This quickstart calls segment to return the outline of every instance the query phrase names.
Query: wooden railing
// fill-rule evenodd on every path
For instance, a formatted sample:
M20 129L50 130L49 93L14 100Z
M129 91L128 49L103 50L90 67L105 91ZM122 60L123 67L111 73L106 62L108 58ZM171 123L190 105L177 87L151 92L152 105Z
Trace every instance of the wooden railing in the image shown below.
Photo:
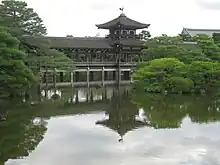
M74 65L77 66L112 66L117 64L117 62L74 62ZM136 66L138 62L120 62L120 65L123 66Z

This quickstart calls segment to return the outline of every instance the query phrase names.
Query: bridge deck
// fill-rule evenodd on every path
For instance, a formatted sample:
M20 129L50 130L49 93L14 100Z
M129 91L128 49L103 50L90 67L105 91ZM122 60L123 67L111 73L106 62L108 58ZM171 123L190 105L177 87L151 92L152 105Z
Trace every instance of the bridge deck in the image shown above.
M73 64L77 67L81 67L86 66L84 67L91 66L114 66L118 64L115 62L76 62ZM137 62L122 62L121 61L120 66L126 66L124 67L129 66L127 67L132 66L136 66L137 64Z
M89 86L87 85L92 86L96 85L100 86L107 85L112 85L117 84L117 81L104 81L104 84L103 81L95 81L87 82L83 81L85 82L72 82L74 83L68 82L62 82L56 83L56 86L72 86L70 85L77 86ZM123 85L127 85L132 83L132 81L128 80L126 81L121 81L120 84ZM53 86L54 84L52 83L48 83L47 85L49 86ZM46 86L46 84L47 83L42 83L42 85L41 83L42 87Z

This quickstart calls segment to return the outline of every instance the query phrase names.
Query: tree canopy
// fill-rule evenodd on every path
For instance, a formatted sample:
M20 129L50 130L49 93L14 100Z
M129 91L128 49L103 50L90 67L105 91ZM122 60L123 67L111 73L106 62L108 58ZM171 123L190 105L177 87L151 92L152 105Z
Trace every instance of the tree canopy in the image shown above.
M15 38L13 37L4 30L4 28L0 28L0 39L1 37L0 44L0 81L1 85L0 89L1 93L0 96L3 97L15 96L19 95L29 87L31 83L33 83L35 79L33 74L31 70L25 65L23 61L27 55L23 52L18 49L19 47L19 41Z
M27 3L23 1L11 0L3 0L0 5L0 24L3 26L7 27L9 31L13 36L20 37L26 35L45 35L46 33L46 28L43 23L43 21L39 16L33 9L28 7Z
M158 37L152 38L146 42L148 49L143 50L143 56L144 62L139 66L134 74L134 78L138 83L143 85L145 90L149 92L158 92L167 91L173 93L179 93L200 92L209 91L214 88L219 88L220 82L219 74L220 72L219 67L220 69L220 49L217 44L218 40L217 36L213 39L206 35L198 35L193 38L197 45L194 49L189 49L183 46L185 45L181 36L171 37L163 35Z
M39 77L40 70L45 68L50 69L73 69L73 61L66 55L56 50L50 49L50 41L45 40L39 44L38 48L34 48L29 45L24 40L25 37L44 37L47 31L42 19L39 16L32 8L28 7L27 3L23 1L15 0L3 0L0 4L0 25L3 26L0 31L0 46L1 64L0 68L1 76L0 75L1 88L2 90L0 96L5 98L9 96L16 96L26 91L26 89L30 87Z

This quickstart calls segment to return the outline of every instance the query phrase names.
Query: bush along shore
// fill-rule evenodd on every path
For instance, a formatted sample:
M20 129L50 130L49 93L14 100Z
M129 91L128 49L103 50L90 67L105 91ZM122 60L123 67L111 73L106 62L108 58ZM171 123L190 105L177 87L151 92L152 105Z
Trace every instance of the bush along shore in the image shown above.
M218 45L218 40L212 38L205 35L198 35L193 38L196 44L195 48L188 49L184 47L184 44L178 44L182 42L181 37L169 37L165 36L149 39L148 44L150 45L149 48L143 51L143 57L144 61L139 65L133 75L133 79L135 80L135 88L143 90L147 92L158 93L173 93L177 94L192 93L199 93L203 94L208 93L218 93L220 85L220 49ZM156 44L150 44L152 43L158 43Z

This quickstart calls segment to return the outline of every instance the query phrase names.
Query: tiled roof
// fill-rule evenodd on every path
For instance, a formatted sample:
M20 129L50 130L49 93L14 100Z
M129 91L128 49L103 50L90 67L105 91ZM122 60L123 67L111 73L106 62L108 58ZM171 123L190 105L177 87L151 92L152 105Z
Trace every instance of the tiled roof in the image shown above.
M220 33L220 29L195 29L187 28L183 28L182 34L189 34L191 36L195 36L199 34L205 34L211 37L212 37L213 33Z
M93 49L97 48L110 49L112 48L112 42L115 42L108 39L100 37L37 37L26 36L23 41L32 46L34 46L38 47L40 44L48 42L51 48L89 48ZM121 42L123 45L132 46L142 46L143 44L143 42L139 40L129 39L122 39Z
M133 20L127 17L123 14L120 15L120 16L110 21L103 24L95 25L100 29L111 29L109 28L114 27L119 23L125 27L129 28L130 29L140 29L147 28L151 25L149 24L144 24Z
M49 41L51 49L52 48L111 48L111 47L108 40L104 38L94 37L26 37L25 36L24 41L33 46L39 46L40 43L47 41Z

